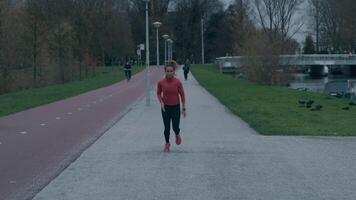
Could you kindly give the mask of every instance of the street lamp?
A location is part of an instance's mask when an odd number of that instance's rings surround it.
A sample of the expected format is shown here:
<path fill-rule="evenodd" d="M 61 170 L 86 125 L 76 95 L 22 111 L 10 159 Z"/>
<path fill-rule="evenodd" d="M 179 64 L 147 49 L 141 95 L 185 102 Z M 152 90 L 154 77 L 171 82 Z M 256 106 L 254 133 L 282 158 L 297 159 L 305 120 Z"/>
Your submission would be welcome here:
<path fill-rule="evenodd" d="M 165 40 L 165 60 L 164 64 L 166 67 L 167 61 L 167 41 L 169 37 L 169 35 L 165 34 L 162 36 Z"/>
<path fill-rule="evenodd" d="M 156 62 L 157 66 L 158 69 L 159 65 L 159 35 L 158 31 L 159 27 L 163 24 L 162 23 L 157 21 L 158 22 L 154 22 L 153 24 L 156 29 L 156 36 L 157 48 L 156 46 L 157 52 L 157 57 L 156 55 L 157 59 L 157 64 Z"/>
<path fill-rule="evenodd" d="M 172 59 L 172 50 L 173 40 L 171 39 L 169 39 L 167 40 L 168 44 L 168 60 L 171 61 Z"/>
<path fill-rule="evenodd" d="M 202 64 L 205 64 L 204 51 L 204 19 L 202 16 L 201 21 L 201 43 L 202 49 L 201 47 L 202 53 L 201 52 L 202 59 Z"/>
<path fill-rule="evenodd" d="M 148 17 L 148 4 L 150 0 L 144 0 L 142 1 L 146 2 L 146 11 L 145 9 L 146 17 L 146 106 L 149 106 L 150 104 L 150 75 L 149 58 L 149 34 Z"/>

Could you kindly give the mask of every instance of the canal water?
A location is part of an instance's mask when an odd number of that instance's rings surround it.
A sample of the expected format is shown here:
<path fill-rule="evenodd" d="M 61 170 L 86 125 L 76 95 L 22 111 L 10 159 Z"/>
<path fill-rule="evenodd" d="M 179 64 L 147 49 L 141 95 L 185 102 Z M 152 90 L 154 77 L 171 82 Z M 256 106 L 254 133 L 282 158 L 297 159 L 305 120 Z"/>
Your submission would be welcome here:
<path fill-rule="evenodd" d="M 329 82 L 334 81 L 344 81 L 348 80 L 356 83 L 356 77 L 349 77 L 342 75 L 334 76 L 336 75 L 331 75 L 323 77 L 315 78 L 310 77 L 308 74 L 298 73 L 296 74 L 292 74 L 289 79 L 289 87 L 294 89 L 311 91 L 314 92 L 318 92 L 323 93 L 325 89 L 325 85 Z"/>

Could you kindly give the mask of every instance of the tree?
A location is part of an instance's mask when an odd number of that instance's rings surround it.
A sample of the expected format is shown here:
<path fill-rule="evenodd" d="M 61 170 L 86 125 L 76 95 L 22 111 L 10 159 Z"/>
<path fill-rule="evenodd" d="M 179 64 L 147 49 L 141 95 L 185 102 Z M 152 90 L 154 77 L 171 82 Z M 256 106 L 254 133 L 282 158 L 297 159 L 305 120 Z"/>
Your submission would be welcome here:
<path fill-rule="evenodd" d="M 356 8 L 356 2 L 351 0 L 311 0 L 313 20 L 316 30 L 316 36 L 317 52 L 321 48 L 322 51 L 326 51 L 326 50 L 337 53 L 343 53 L 347 51 L 356 51 L 356 22 L 354 19 L 356 18 L 356 14 L 354 11 Z"/>
<path fill-rule="evenodd" d="M 316 50 L 318 53 L 320 49 L 319 46 L 319 40 L 320 36 L 321 22 L 322 18 L 321 20 L 322 4 L 322 0 L 310 0 L 311 6 L 312 19 L 314 20 L 315 37 L 316 39 Z"/>
<path fill-rule="evenodd" d="M 263 30 L 268 36 L 270 42 L 278 44 L 281 53 L 283 54 L 285 50 L 285 45 L 287 41 L 291 40 L 294 35 L 299 31 L 303 24 L 303 20 L 295 20 L 296 15 L 295 15 L 302 1 L 300 0 L 255 0 L 253 1 L 258 21 Z"/>
<path fill-rule="evenodd" d="M 55 1 L 47 1 L 47 7 L 45 15 L 46 17 L 46 22 L 48 30 L 47 35 L 48 48 L 50 57 L 52 62 L 59 72 L 56 77 L 59 83 L 64 83 L 70 81 L 71 77 L 71 71 L 73 59 L 73 54 L 72 50 L 73 42 L 74 35 L 75 35 L 72 21 L 71 20 L 71 16 L 73 16 L 73 3 L 69 0 L 59 0 Z"/>
<path fill-rule="evenodd" d="M 133 46 L 144 43 L 146 35 L 145 24 L 145 9 L 146 3 L 141 0 L 128 0 L 129 4 L 127 7 L 128 18 L 129 24 L 131 30 L 131 34 Z M 149 25 L 156 21 L 160 21 L 163 25 L 160 29 L 160 33 L 168 34 L 172 36 L 173 35 L 172 30 L 174 26 L 169 20 L 172 12 L 168 12 L 170 7 L 172 7 L 176 0 L 150 0 L 149 5 L 148 3 L 149 8 L 148 12 L 149 16 Z M 155 29 L 150 26 L 149 31 L 149 38 L 150 44 L 154 44 L 156 40 L 155 33 Z M 156 45 L 150 45 L 150 52 L 157 52 L 151 49 Z M 161 48 L 164 46 L 163 42 L 160 42 Z M 152 60 L 154 53 L 150 54 Z M 161 54 L 162 58 L 165 55 Z"/>
<path fill-rule="evenodd" d="M 5 52 L 4 51 L 5 45 L 3 39 L 5 35 L 4 30 L 5 23 L 5 19 L 8 9 L 8 2 L 4 1 L 0 1 L 0 76 L 0 94 L 1 94 L 8 91 L 8 87 L 9 71 L 9 66 L 6 66 L 4 60 L 5 60 L 4 55 Z"/>
<path fill-rule="evenodd" d="M 44 22 L 45 22 L 43 14 L 43 0 L 27 0 L 25 10 L 25 16 L 23 21 L 26 25 L 26 29 L 23 32 L 25 38 L 27 43 L 28 51 L 31 55 L 32 61 L 33 75 L 33 79 L 36 84 L 38 75 L 42 76 L 41 69 L 39 66 L 40 51 L 42 50 L 43 40 L 43 35 L 45 27 Z"/>
<path fill-rule="evenodd" d="M 205 24 L 209 24 L 210 19 L 213 14 L 221 11 L 223 7 L 222 3 L 218 0 L 176 0 L 174 7 L 174 13 L 173 11 L 169 13 L 170 17 L 170 24 L 174 24 L 171 35 L 173 36 L 174 44 L 177 50 L 175 56 L 175 57 L 184 59 L 185 58 L 190 58 L 194 62 L 200 62 L 201 54 L 201 20 L 203 19 Z M 205 45 L 209 42 L 205 40 Z M 205 26 L 203 30 L 205 33 Z"/>
<path fill-rule="evenodd" d="M 284 84 L 281 74 L 282 68 L 279 63 L 279 55 L 284 54 L 294 54 L 298 48 L 298 43 L 293 38 L 303 24 L 303 21 L 295 19 L 298 8 L 301 3 L 301 0 L 254 0 L 252 3 L 258 24 L 262 28 L 250 28 L 250 32 L 247 37 L 244 44 L 242 44 L 242 53 L 248 57 L 243 63 L 245 72 L 248 79 L 262 84 L 277 85 Z"/>
<path fill-rule="evenodd" d="M 83 67 L 88 77 L 90 71 L 95 76 L 95 65 L 100 64 L 113 63 L 121 57 L 133 54 L 134 50 L 131 28 L 128 15 L 128 10 L 131 5 L 129 0 L 118 1 L 114 0 L 58 0 L 54 1 L 42 0 L 23 0 L 19 1 L 9 0 L 0 0 L 0 7 L 0 92 L 6 92 L 14 89 L 30 87 L 34 84 L 63 83 L 81 78 Z M 25 75 L 16 80 L 26 80 L 21 87 L 12 78 L 13 73 L 16 77 L 20 69 Z M 156 13 L 165 12 L 160 7 L 162 1 L 156 1 Z"/>
<path fill-rule="evenodd" d="M 23 45 L 23 40 L 21 37 L 21 32 L 16 30 L 23 30 L 23 25 L 21 22 L 21 10 L 16 8 L 11 5 L 11 1 L 3 1 L 0 5 L 0 63 L 1 85 L 0 92 L 9 92 L 11 87 L 13 83 L 11 79 L 12 77 L 12 71 L 22 65 L 24 56 L 23 57 L 24 52 L 22 47 Z"/>
<path fill-rule="evenodd" d="M 212 15 L 209 22 L 207 26 L 205 37 L 207 42 L 206 45 L 206 59 L 208 60 L 212 60 L 216 58 L 217 57 L 221 57 L 227 55 L 233 55 L 232 35 L 229 30 L 229 21 L 225 11 L 221 11 Z"/>
<path fill-rule="evenodd" d="M 314 54 L 315 52 L 314 42 L 312 37 L 313 36 L 309 35 L 307 37 L 306 35 L 305 43 L 303 49 L 303 53 L 306 54 Z"/>
<path fill-rule="evenodd" d="M 208 41 L 206 46 L 207 52 L 207 57 L 211 60 L 217 57 L 229 55 L 242 55 L 243 51 L 244 45 L 249 45 L 245 43 L 249 36 L 254 30 L 255 28 L 250 17 L 250 9 L 248 1 L 240 0 L 236 0 L 231 4 L 230 4 L 226 10 L 215 13 L 211 15 L 206 32 L 206 41 Z"/>
<path fill-rule="evenodd" d="M 247 44 L 243 50 L 244 55 L 247 56 L 247 59 L 243 61 L 242 65 L 247 79 L 262 84 L 266 84 L 270 85 L 274 84 L 274 75 L 279 68 L 278 65 L 278 59 L 274 56 L 278 53 L 278 49 L 272 45 L 271 45 L 269 36 L 262 31 L 256 31 L 250 35 L 246 42 Z"/>
<path fill-rule="evenodd" d="M 255 27 L 253 26 L 252 21 L 250 18 L 251 10 L 250 12 L 249 1 L 241 0 L 235 0 L 233 4 L 230 5 L 226 11 L 228 17 L 229 23 L 229 28 L 228 28 L 230 35 L 233 55 L 241 55 L 245 44 L 246 39 L 252 31 L 254 31 Z"/>

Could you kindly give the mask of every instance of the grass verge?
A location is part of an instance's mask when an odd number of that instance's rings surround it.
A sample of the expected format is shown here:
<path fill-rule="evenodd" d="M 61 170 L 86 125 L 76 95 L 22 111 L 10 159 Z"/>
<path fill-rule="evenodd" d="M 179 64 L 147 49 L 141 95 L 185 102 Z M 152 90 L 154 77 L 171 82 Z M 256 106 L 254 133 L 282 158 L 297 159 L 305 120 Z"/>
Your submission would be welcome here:
<path fill-rule="evenodd" d="M 84 93 L 93 90 L 107 86 L 118 82 L 125 79 L 123 70 L 116 68 L 113 72 L 111 67 L 97 67 L 97 75 L 83 80 L 64 84 L 48 86 L 39 88 L 34 88 L 27 90 L 6 94 L 0 96 L 0 117 L 4 116 L 38 106 L 46 104 Z M 134 74 L 144 69 L 145 68 L 139 67 L 133 67 L 132 73 Z"/>
<path fill-rule="evenodd" d="M 350 100 L 344 99 L 339 99 L 322 94 L 309 92 L 304 92 L 282 87 L 260 85 L 244 80 L 232 78 L 224 75 L 218 74 L 215 65 L 196 65 L 192 67 L 192 72 L 202 86 L 204 87 L 235 114 L 239 116 L 258 132 L 264 135 L 296 135 L 319 136 L 356 136 L 356 106 L 349 106 Z M 300 107 L 299 100 L 306 101 L 313 100 L 312 109 L 317 105 L 322 105 L 321 111 L 311 111 L 310 108 Z"/>

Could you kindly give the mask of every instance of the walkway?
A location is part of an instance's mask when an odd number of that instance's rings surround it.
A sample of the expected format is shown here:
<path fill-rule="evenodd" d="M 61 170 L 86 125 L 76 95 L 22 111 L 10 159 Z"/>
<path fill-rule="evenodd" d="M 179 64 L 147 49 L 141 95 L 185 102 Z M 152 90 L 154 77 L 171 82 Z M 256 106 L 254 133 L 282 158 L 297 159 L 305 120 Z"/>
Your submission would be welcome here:
<path fill-rule="evenodd" d="M 187 95 L 187 118 L 182 119 L 182 136 L 183 142 L 181 146 L 172 145 L 171 152 L 167 154 L 162 152 L 163 144 L 163 126 L 158 102 L 154 100 L 150 107 L 146 107 L 144 99 L 136 104 L 133 109 L 109 130 L 61 174 L 36 196 L 34 200 L 115 200 L 126 199 L 145 200 L 149 199 L 176 200 L 188 199 L 193 200 L 228 199 L 235 200 L 239 199 L 248 200 L 298 200 L 302 199 L 315 200 L 326 200 L 330 199 L 345 200 L 356 199 L 356 137 L 280 137 L 262 136 L 258 134 L 240 119 L 232 114 L 192 78 L 184 83 Z M 150 98 L 155 99 L 155 95 L 153 91 Z"/>
<path fill-rule="evenodd" d="M 133 77 L 130 82 L 123 81 L 113 85 L 77 96 L 28 110 L 11 115 L 6 117 L 0 118 L 0 200 L 14 200 L 12 199 L 24 200 L 32 197 L 70 164 L 89 146 L 123 116 L 128 112 L 131 105 L 144 96 L 146 88 L 145 73 L 144 71 Z M 152 85 L 157 83 L 158 78 L 162 77 L 163 71 L 152 67 Z"/>

